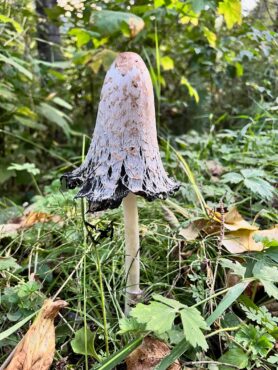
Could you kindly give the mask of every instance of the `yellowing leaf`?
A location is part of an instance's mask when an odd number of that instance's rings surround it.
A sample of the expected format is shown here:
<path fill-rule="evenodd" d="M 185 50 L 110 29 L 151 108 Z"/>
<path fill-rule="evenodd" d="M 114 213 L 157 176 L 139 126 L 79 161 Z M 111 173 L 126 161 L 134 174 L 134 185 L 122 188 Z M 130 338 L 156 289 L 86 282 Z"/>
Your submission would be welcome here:
<path fill-rule="evenodd" d="M 226 24 L 228 29 L 232 29 L 235 24 L 239 24 L 239 26 L 242 22 L 242 19 L 241 4 L 240 0 L 225 0 L 219 3 L 218 12 L 219 14 L 223 14 Z"/>
<path fill-rule="evenodd" d="M 261 251 L 265 248 L 262 242 L 257 242 L 254 240 L 254 236 L 259 236 L 266 237 L 270 239 L 278 239 L 278 228 L 277 227 L 267 230 L 252 230 L 242 229 L 235 231 L 229 233 L 225 235 L 223 242 L 224 247 L 231 253 L 241 253 L 249 251 Z"/>
<path fill-rule="evenodd" d="M 232 209 L 225 214 L 224 215 L 224 222 L 225 228 L 231 231 L 235 231 L 241 229 L 254 230 L 258 230 L 258 226 L 252 225 L 242 218 L 242 217 L 235 207 L 232 208 Z M 219 213 L 217 214 L 220 216 L 221 217 Z"/>
<path fill-rule="evenodd" d="M 208 41 L 210 46 L 214 48 L 216 47 L 216 43 L 217 37 L 215 33 L 211 31 L 206 27 L 204 27 L 203 32 L 204 30 L 204 34 Z"/>
<path fill-rule="evenodd" d="M 184 76 L 182 76 L 180 84 L 183 85 L 187 87 L 189 94 L 192 98 L 193 96 L 197 104 L 199 101 L 199 96 L 197 91 Z"/>
<path fill-rule="evenodd" d="M 174 62 L 172 58 L 168 56 L 165 56 L 161 58 L 160 61 L 162 68 L 167 71 L 168 70 L 172 70 L 174 67 Z"/>
<path fill-rule="evenodd" d="M 182 9 L 183 11 L 182 13 L 187 15 L 183 15 L 179 20 L 179 23 L 183 24 L 187 24 L 191 23 L 192 25 L 197 26 L 198 25 L 199 15 L 193 11 L 193 10 L 190 4 L 184 4 Z"/>

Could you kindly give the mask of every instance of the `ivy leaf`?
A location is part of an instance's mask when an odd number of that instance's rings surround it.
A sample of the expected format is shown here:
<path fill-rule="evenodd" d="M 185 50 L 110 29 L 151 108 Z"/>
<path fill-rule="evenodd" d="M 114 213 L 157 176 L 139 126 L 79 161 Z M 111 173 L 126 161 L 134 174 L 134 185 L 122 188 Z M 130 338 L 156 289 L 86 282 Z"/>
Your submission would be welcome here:
<path fill-rule="evenodd" d="M 74 338 L 71 342 L 71 346 L 74 353 L 86 355 L 86 354 L 90 355 L 96 359 L 98 359 L 98 356 L 95 350 L 94 345 L 95 335 L 88 327 L 85 333 L 85 327 L 83 327 L 76 332 Z"/>
<path fill-rule="evenodd" d="M 186 307 L 180 311 L 182 323 L 185 336 L 187 340 L 194 348 L 198 346 L 205 350 L 208 349 L 208 345 L 206 341 L 205 337 L 201 330 L 202 329 L 209 329 L 204 319 L 196 308 L 192 307 Z"/>
<path fill-rule="evenodd" d="M 235 366 L 239 369 L 246 369 L 246 368 L 248 364 L 248 356 L 241 348 L 235 347 L 231 348 L 218 359 L 219 362 L 230 364 Z M 219 370 L 229 370 L 232 368 L 229 366 L 223 365 L 219 365 Z"/>
<path fill-rule="evenodd" d="M 176 314 L 176 310 L 171 307 L 167 306 L 164 304 L 157 302 L 152 302 L 147 305 L 140 303 L 131 311 L 130 315 L 135 318 L 139 323 L 146 324 L 146 329 L 152 331 L 156 332 L 160 334 L 164 333 L 172 329 L 172 327 Z"/>
<path fill-rule="evenodd" d="M 223 14 L 226 24 L 228 29 L 232 29 L 235 24 L 239 24 L 239 26 L 242 22 L 242 19 L 241 4 L 240 0 L 225 0 L 219 3 L 218 12 L 219 14 Z"/>

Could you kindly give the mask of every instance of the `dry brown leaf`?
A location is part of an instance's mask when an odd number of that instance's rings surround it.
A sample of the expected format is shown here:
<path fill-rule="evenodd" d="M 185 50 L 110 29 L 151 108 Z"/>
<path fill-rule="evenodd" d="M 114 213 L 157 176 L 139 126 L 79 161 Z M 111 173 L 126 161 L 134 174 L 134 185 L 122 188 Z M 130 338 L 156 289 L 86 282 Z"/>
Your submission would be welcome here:
<path fill-rule="evenodd" d="M 22 217 L 18 217 L 10 221 L 9 223 L 0 225 L 0 239 L 4 237 L 15 233 L 20 230 L 31 227 L 32 226 L 37 223 L 41 223 L 50 222 L 58 223 L 62 221 L 61 220 L 60 216 L 56 215 L 51 215 L 43 212 L 39 212 L 31 211 L 30 209 L 24 213 Z"/>
<path fill-rule="evenodd" d="M 126 359 L 127 370 L 152 370 L 166 355 L 170 354 L 170 350 L 168 346 L 163 342 L 159 340 L 149 336 L 145 337 L 141 345 L 132 352 Z M 174 362 L 167 370 L 181 370 L 181 366 L 178 361 Z"/>
<path fill-rule="evenodd" d="M 50 299 L 46 299 L 43 306 L 34 322 L 31 326 L 26 334 L 17 346 L 9 364 L 4 370 L 48 370 L 52 363 L 55 350 L 55 336 L 54 319 L 57 315 L 60 309 L 68 305 L 66 302 L 61 300 L 53 301 Z"/>
<path fill-rule="evenodd" d="M 270 240 L 274 239 L 278 239 L 278 228 L 277 227 L 267 230 L 250 230 L 242 229 L 225 234 L 223 242 L 224 247 L 231 253 L 241 253 L 249 251 L 262 251 L 264 248 L 263 243 L 254 241 L 254 237 L 255 235 L 269 238 Z"/>
<path fill-rule="evenodd" d="M 190 241 L 194 241 L 198 236 L 200 232 L 200 230 L 197 226 L 197 223 L 193 222 L 189 224 L 189 226 L 180 230 L 179 235 L 183 237 L 185 240 Z"/>

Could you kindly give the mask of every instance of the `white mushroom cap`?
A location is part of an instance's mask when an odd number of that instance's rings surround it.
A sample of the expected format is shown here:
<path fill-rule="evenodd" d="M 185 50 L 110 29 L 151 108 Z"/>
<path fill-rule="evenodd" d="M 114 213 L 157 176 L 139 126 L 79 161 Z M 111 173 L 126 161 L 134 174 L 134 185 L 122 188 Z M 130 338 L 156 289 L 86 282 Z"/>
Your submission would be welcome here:
<path fill-rule="evenodd" d="M 86 197 L 90 205 L 90 211 L 96 211 L 119 206 L 123 198 L 130 192 L 143 196 L 150 201 L 159 198 L 165 198 L 179 188 L 179 184 L 168 177 L 164 169 L 161 161 L 157 139 L 154 98 L 152 82 L 146 65 L 140 56 L 132 52 L 120 53 L 107 72 L 102 89 L 95 128 L 90 147 L 85 160 L 81 166 L 70 173 L 63 175 L 69 188 L 82 186 L 76 197 Z"/>

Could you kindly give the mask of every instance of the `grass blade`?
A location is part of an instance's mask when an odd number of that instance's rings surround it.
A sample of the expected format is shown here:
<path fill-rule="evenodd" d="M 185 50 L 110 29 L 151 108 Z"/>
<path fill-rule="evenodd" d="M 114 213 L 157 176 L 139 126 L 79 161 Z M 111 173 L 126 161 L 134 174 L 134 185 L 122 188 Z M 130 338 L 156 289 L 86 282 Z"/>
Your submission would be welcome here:
<path fill-rule="evenodd" d="M 0 341 L 8 337 L 15 332 L 30 320 L 36 315 L 38 311 L 34 313 L 33 313 L 22 320 L 6 330 L 1 333 L 0 334 Z"/>
<path fill-rule="evenodd" d="M 115 366 L 122 362 L 132 351 L 140 345 L 143 339 L 143 337 L 139 337 L 126 345 L 126 346 L 116 353 L 107 358 L 104 362 L 92 368 L 92 370 L 110 370 L 115 369 Z"/>
<path fill-rule="evenodd" d="M 209 327 L 217 318 L 218 318 L 222 315 L 225 310 L 232 305 L 235 300 L 241 295 L 246 288 L 250 282 L 250 280 L 245 280 L 241 282 L 232 287 L 225 296 L 212 314 L 208 317 L 206 321 Z"/>
<path fill-rule="evenodd" d="M 173 364 L 183 353 L 189 349 L 189 345 L 185 338 L 184 338 L 172 349 L 171 353 L 160 362 L 154 369 L 155 370 L 167 370 L 171 364 Z"/>

